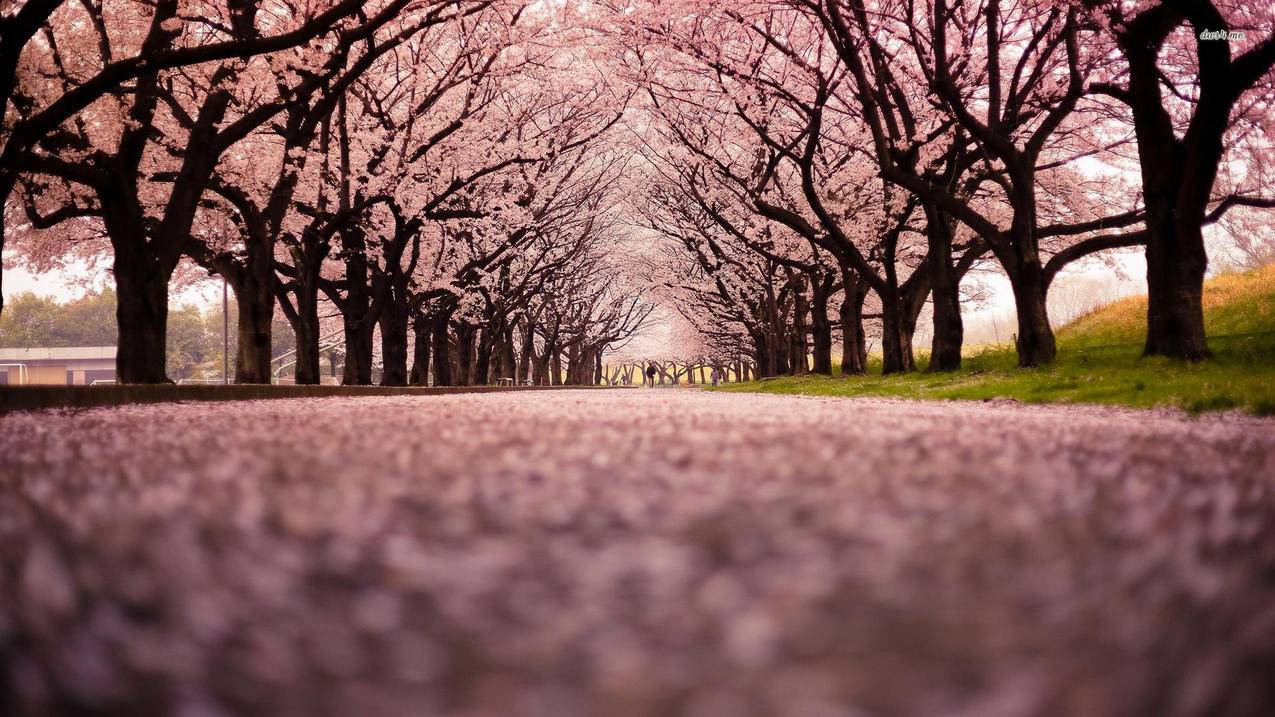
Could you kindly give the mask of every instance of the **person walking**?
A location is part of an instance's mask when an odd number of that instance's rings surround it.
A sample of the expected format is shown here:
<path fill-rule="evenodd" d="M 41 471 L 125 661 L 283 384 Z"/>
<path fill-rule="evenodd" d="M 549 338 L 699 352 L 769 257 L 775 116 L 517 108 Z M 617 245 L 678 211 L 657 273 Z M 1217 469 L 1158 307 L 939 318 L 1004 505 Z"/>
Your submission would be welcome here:
<path fill-rule="evenodd" d="M 711 378 L 712 386 L 716 387 L 723 378 L 721 368 L 715 365 L 711 373 Z"/>
<path fill-rule="evenodd" d="M 657 370 L 653 362 L 648 365 L 645 373 L 649 386 L 654 388 Z"/>

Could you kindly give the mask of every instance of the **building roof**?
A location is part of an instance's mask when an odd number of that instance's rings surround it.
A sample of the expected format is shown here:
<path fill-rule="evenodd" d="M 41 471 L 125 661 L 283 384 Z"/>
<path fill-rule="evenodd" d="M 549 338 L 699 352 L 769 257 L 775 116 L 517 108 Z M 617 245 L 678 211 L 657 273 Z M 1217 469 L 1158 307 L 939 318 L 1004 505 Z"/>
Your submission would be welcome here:
<path fill-rule="evenodd" d="M 16 362 L 46 360 L 76 360 L 115 359 L 117 347 L 113 346 L 97 346 L 95 347 L 41 347 L 19 348 L 0 348 L 0 362 Z"/>

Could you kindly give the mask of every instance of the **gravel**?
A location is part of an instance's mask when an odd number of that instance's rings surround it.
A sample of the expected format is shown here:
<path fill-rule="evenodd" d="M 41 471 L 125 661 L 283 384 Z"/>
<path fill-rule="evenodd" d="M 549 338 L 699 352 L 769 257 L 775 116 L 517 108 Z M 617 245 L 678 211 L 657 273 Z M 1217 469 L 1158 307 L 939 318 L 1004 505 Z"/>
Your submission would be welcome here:
<path fill-rule="evenodd" d="M 0 416 L 0 702 L 22 714 L 552 716 L 1143 715 L 1272 714 L 1275 707 L 1275 421 L 1233 415 L 1192 418 L 1169 411 L 785 397 L 675 390 L 632 390 L 173 404 Z"/>

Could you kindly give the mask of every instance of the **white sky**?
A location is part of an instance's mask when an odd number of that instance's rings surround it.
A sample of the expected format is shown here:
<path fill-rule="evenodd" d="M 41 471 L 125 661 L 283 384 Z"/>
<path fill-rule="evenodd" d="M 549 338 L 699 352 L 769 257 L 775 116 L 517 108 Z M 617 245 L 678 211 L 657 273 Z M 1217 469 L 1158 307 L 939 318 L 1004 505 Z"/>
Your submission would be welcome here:
<path fill-rule="evenodd" d="M 5 257 L 3 269 L 3 295 L 7 303 L 13 296 L 28 292 L 65 302 L 83 295 L 91 288 L 95 290 L 105 286 L 113 285 L 113 279 L 105 269 L 92 270 L 82 264 L 64 271 L 56 271 L 34 274 L 17 265 L 11 257 Z M 210 305 L 221 300 L 221 281 L 214 278 L 205 282 L 173 292 L 169 299 L 176 305 L 187 304 Z"/>

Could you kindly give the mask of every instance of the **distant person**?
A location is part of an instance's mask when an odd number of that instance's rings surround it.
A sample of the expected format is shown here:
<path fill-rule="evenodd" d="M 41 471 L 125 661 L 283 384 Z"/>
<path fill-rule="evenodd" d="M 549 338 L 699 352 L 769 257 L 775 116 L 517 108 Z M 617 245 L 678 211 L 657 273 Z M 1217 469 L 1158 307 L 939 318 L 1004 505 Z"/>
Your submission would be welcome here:
<path fill-rule="evenodd" d="M 712 386 L 718 386 L 720 381 L 723 379 L 722 371 L 720 367 L 714 366 L 711 375 Z"/>
<path fill-rule="evenodd" d="M 647 382 L 651 388 L 655 386 L 655 379 L 657 371 L 653 363 L 647 367 L 645 374 L 646 374 Z"/>

